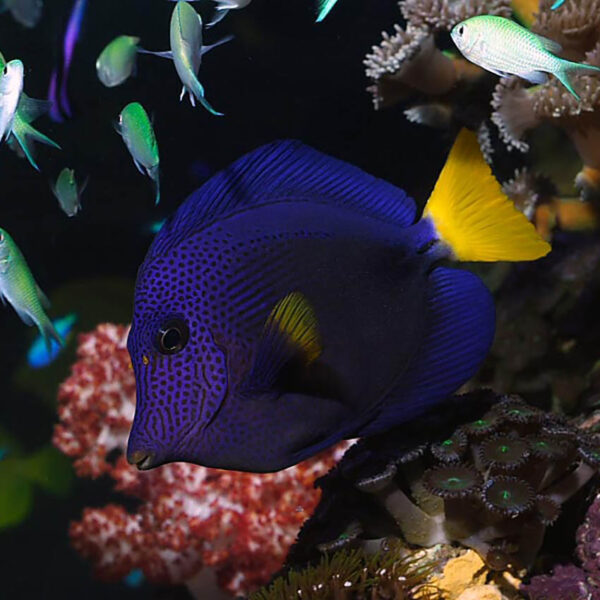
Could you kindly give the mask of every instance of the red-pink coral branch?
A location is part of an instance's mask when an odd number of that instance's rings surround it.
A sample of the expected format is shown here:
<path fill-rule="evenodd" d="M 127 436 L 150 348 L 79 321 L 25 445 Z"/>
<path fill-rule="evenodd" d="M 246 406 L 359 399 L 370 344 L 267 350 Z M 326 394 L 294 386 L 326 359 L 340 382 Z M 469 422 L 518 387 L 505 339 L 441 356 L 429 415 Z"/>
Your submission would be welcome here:
<path fill-rule="evenodd" d="M 104 323 L 91 333 L 81 336 L 77 362 L 73 365 L 72 374 L 61 386 L 59 392 L 59 423 L 55 429 L 54 444 L 73 459 L 79 475 L 95 477 L 107 473 L 114 479 L 116 489 L 140 500 L 137 513 L 129 513 L 123 507 L 112 504 L 100 509 L 85 508 L 81 521 L 71 524 L 70 535 L 74 547 L 94 564 L 97 575 L 106 580 L 119 580 L 133 569 L 142 569 L 149 580 L 158 583 L 186 583 L 206 565 L 214 568 L 220 586 L 233 594 L 244 594 L 267 582 L 272 573 L 279 569 L 301 525 L 317 504 L 320 492 L 312 488 L 314 480 L 331 469 L 347 445 L 343 445 L 289 469 L 273 474 L 253 474 L 218 470 L 182 463 L 169 464 L 147 472 L 139 472 L 125 461 L 124 452 L 135 405 L 135 384 L 126 347 L 128 328 Z M 116 451 L 118 456 L 113 465 L 106 458 Z"/>

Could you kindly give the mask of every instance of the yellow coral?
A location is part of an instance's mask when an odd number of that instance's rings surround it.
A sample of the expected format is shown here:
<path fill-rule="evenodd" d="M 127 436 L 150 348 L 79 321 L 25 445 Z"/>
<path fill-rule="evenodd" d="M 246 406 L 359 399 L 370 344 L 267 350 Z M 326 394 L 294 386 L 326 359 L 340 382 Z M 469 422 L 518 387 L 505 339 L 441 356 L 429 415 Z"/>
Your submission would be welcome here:
<path fill-rule="evenodd" d="M 457 600 L 465 590 L 474 586 L 482 586 L 485 582 L 488 570 L 480 556 L 474 550 L 468 550 L 467 552 L 455 558 L 449 560 L 446 564 L 441 575 L 432 578 L 431 583 L 442 591 L 445 599 L 452 600 Z"/>

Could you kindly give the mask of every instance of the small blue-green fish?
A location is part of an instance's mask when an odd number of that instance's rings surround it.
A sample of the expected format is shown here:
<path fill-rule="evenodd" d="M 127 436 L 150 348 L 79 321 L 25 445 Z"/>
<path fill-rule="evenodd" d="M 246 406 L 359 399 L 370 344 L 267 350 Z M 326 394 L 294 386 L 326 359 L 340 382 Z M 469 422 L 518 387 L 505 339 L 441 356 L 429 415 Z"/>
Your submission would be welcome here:
<path fill-rule="evenodd" d="M 35 27 L 41 18 L 43 4 L 42 0 L 0 0 L 0 12 L 6 11 L 10 11 L 14 19 L 22 25 L 29 28 Z"/>
<path fill-rule="evenodd" d="M 134 73 L 136 66 L 136 60 L 140 39 L 139 37 L 124 35 L 120 35 L 114 39 L 103 49 L 96 62 L 96 69 L 99 80 L 107 87 L 114 87 L 120 85 L 125 81 Z"/>
<path fill-rule="evenodd" d="M 139 588 L 146 580 L 144 573 L 141 569 L 133 569 L 128 575 L 123 578 L 123 582 L 130 588 Z"/>
<path fill-rule="evenodd" d="M 70 117 L 73 115 L 68 96 L 68 82 L 70 70 L 74 54 L 75 48 L 79 40 L 85 15 L 87 10 L 88 0 L 74 0 L 64 36 L 63 45 L 63 62 L 61 70 L 57 66 L 52 72 L 50 84 L 48 92 L 48 99 L 51 103 L 50 117 L 57 122 L 61 122 L 64 120 L 63 115 Z"/>
<path fill-rule="evenodd" d="M 252 0 L 213 0 L 215 7 L 215 12 L 212 19 L 204 26 L 209 29 L 224 19 L 230 10 L 234 10 L 244 8 L 250 4 Z M 188 0 L 192 2 L 197 0 Z M 178 0 L 169 0 L 172 1 L 180 1 Z"/>
<path fill-rule="evenodd" d="M 315 22 L 319 22 L 323 21 L 335 5 L 337 2 L 337 0 L 318 0 L 318 14 Z"/>
<path fill-rule="evenodd" d="M 189 95 L 190 102 L 194 107 L 196 99 L 213 115 L 222 116 L 223 113 L 216 111 L 205 98 L 204 89 L 197 76 L 201 64 L 202 56 L 210 50 L 232 39 L 232 36 L 228 36 L 209 46 L 202 46 L 202 21 L 201 17 L 188 2 L 179 0 L 176 4 L 173 11 L 170 24 L 170 42 L 171 50 L 164 52 L 155 52 L 139 49 L 140 52 L 172 59 L 178 75 L 183 85 L 180 97 L 181 101 L 185 94 Z"/>
<path fill-rule="evenodd" d="M 75 176 L 74 169 L 64 168 L 60 173 L 55 184 L 52 188 L 52 190 L 62 209 L 69 217 L 75 216 L 81 208 L 81 194 L 85 188 L 85 184 L 79 188 Z"/>
<path fill-rule="evenodd" d="M 17 60 L 7 63 L 1 53 L 0 54 L 0 105 L 0 139 L 5 138 L 11 148 L 21 156 L 26 157 L 32 166 L 39 171 L 37 163 L 34 158 L 34 151 L 32 142 L 36 141 L 60 149 L 58 144 L 32 126 L 31 122 L 50 110 L 50 104 L 46 101 L 30 98 L 22 91 L 23 85 L 23 64 Z M 13 106 L 16 98 L 17 104 L 13 113 Z M 17 97 L 16 89 L 20 89 Z"/>
<path fill-rule="evenodd" d="M 565 0 L 557 0 L 552 4 L 551 9 L 551 10 L 555 10 L 559 8 L 563 4 Z"/>
<path fill-rule="evenodd" d="M 166 221 L 166 219 L 162 219 L 160 220 L 154 221 L 150 223 L 143 228 L 143 233 L 154 235 L 158 233 Z"/>
<path fill-rule="evenodd" d="M 29 366 L 34 369 L 42 368 L 51 364 L 60 354 L 64 348 L 64 345 L 57 344 L 56 340 L 52 339 L 50 347 L 48 347 L 45 339 L 40 335 L 32 344 L 27 354 L 27 361 Z M 71 313 L 63 317 L 53 320 L 53 327 L 66 343 L 71 332 L 79 317 L 75 313 Z"/>
<path fill-rule="evenodd" d="M 562 49 L 559 43 L 536 34 L 507 18 L 491 15 L 482 15 L 470 18 L 457 24 L 451 31 L 452 39 L 462 54 L 470 61 L 502 77 L 516 75 L 536 84 L 546 83 L 549 73 L 555 76 L 577 100 L 581 99 L 570 82 L 570 75 L 576 73 L 600 73 L 600 68 L 592 65 L 572 62 L 554 55 Z"/>
<path fill-rule="evenodd" d="M 117 131 L 122 137 L 133 159 L 135 165 L 140 172 L 147 175 L 153 180 L 155 187 L 155 204 L 159 204 L 160 198 L 159 167 L 159 158 L 158 145 L 150 118 L 141 104 L 137 102 L 133 102 L 124 107 L 118 118 Z"/>
<path fill-rule="evenodd" d="M 372 435 L 413 419 L 443 401 L 475 373 L 486 356 L 494 336 L 495 305 L 488 290 L 476 274 L 444 264 L 448 259 L 468 261 L 532 260 L 548 254 L 550 247 L 504 193 L 481 154 L 476 135 L 465 130 L 459 135 L 419 221 L 415 202 L 399 188 L 294 141 L 275 142 L 251 152 L 214 176 L 186 200 L 158 232 L 137 275 L 132 325 L 127 343 L 136 379 L 136 410 L 128 445 L 127 460 L 144 470 L 170 461 L 186 461 L 217 468 L 251 471 L 275 471 L 296 463 L 345 438 Z"/>
<path fill-rule="evenodd" d="M 50 349 L 52 338 L 61 345 L 63 341 L 43 309 L 49 307 L 50 303 L 38 284 L 36 283 L 24 257 L 16 244 L 9 234 L 4 229 L 0 228 L 0 299 L 9 302 L 26 325 L 36 325 L 40 332 L 48 349 Z"/>
<path fill-rule="evenodd" d="M 6 62 L 2 58 L 3 66 L 0 76 L 0 141 L 8 138 L 12 131 L 12 127 L 15 116 L 23 88 L 23 76 L 24 70 L 23 63 L 17 59 Z"/>

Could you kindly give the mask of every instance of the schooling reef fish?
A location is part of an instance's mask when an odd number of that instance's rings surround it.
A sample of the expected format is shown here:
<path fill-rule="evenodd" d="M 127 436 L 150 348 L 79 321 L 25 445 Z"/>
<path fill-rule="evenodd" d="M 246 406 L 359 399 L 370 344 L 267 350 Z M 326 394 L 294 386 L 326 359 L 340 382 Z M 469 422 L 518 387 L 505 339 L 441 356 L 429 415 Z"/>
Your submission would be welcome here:
<path fill-rule="evenodd" d="M 57 199 L 61 208 L 66 215 L 70 217 L 75 216 L 81 208 L 81 195 L 85 187 L 85 183 L 79 188 L 76 182 L 74 169 L 64 168 L 60 173 L 55 184 L 52 188 L 53 193 Z"/>
<path fill-rule="evenodd" d="M 15 59 L 4 64 L 2 72 L 0 76 L 0 141 L 8 138 L 12 131 L 13 123 L 23 87 L 23 74 L 24 70 L 23 63 L 19 60 Z"/>
<path fill-rule="evenodd" d="M 318 0 L 318 13 L 317 17 L 316 22 L 322 22 L 335 5 L 337 2 L 337 0 Z"/>
<path fill-rule="evenodd" d="M 201 63 L 202 55 L 214 48 L 232 39 L 231 35 L 209 46 L 202 46 L 202 21 L 201 17 L 188 2 L 178 1 L 173 10 L 170 25 L 170 51 L 162 52 L 155 52 L 139 49 L 139 52 L 168 58 L 173 60 L 176 71 L 183 85 L 180 97 L 181 101 L 187 91 L 192 105 L 194 107 L 197 99 L 212 115 L 223 116 L 223 114 L 215 110 L 205 98 L 204 89 L 197 76 Z"/>
<path fill-rule="evenodd" d="M 117 125 L 117 131 L 122 137 L 134 161 L 135 165 L 141 174 L 146 174 L 153 180 L 155 187 L 155 204 L 159 204 L 160 198 L 159 167 L 159 158 L 158 147 L 152 124 L 147 113 L 141 104 L 137 102 L 131 102 L 120 113 Z"/>
<path fill-rule="evenodd" d="M 27 361 L 30 367 L 34 369 L 38 369 L 51 365 L 66 347 L 59 344 L 52 338 L 50 348 L 43 337 L 39 336 L 32 344 L 27 354 Z M 78 318 L 74 312 L 63 317 L 54 320 L 53 325 L 58 333 L 66 343 Z"/>
<path fill-rule="evenodd" d="M 30 123 L 49 110 L 50 104 L 45 101 L 29 98 L 23 91 L 23 63 L 19 60 L 13 60 L 7 63 L 0 52 L 0 109 L 0 140 L 6 139 L 11 148 L 27 158 L 31 165 L 37 170 L 40 170 L 34 158 L 33 147 L 30 142 L 35 141 L 60 149 L 60 146 L 32 126 Z"/>
<path fill-rule="evenodd" d="M 25 27 L 32 28 L 36 26 L 40 19 L 42 12 L 43 4 L 42 0 L 0 0 L 0 13 L 7 10 L 10 11 L 14 19 Z"/>
<path fill-rule="evenodd" d="M 135 70 L 136 60 L 140 38 L 138 37 L 126 35 L 120 35 L 114 39 L 103 49 L 96 62 L 96 69 L 99 80 L 107 87 L 114 87 L 120 85 L 130 77 Z"/>
<path fill-rule="evenodd" d="M 68 95 L 68 80 L 75 49 L 80 37 L 83 22 L 87 7 L 88 0 L 75 0 L 70 15 L 65 32 L 63 43 L 63 59 L 62 70 L 55 68 L 52 73 L 48 93 L 48 99 L 52 105 L 50 113 L 51 118 L 57 122 L 63 122 L 63 113 L 68 117 L 72 117 L 72 111 Z"/>
<path fill-rule="evenodd" d="M 171 461 L 186 461 L 212 467 L 261 472 L 278 470 L 296 463 L 345 438 L 369 435 L 410 420 L 444 399 L 474 374 L 487 353 L 494 334 L 494 300 L 477 275 L 439 264 L 447 257 L 465 261 L 534 260 L 551 249 L 505 195 L 483 159 L 474 133 L 460 133 L 420 221 L 415 223 L 416 204 L 403 191 L 352 166 L 294 142 L 277 142 L 257 149 L 213 177 L 181 206 L 157 234 L 139 271 L 135 291 L 133 324 L 127 341 L 137 383 L 137 406 L 128 446 L 128 460 L 144 470 Z"/>
<path fill-rule="evenodd" d="M 51 339 L 62 345 L 63 341 L 43 309 L 49 307 L 49 302 L 45 295 L 35 281 L 23 255 L 11 237 L 5 230 L 0 228 L 0 298 L 9 302 L 26 325 L 36 325 L 44 339 L 49 352 L 51 351 Z"/>
<path fill-rule="evenodd" d="M 210 28 L 220 22 L 227 14 L 231 10 L 244 8 L 250 4 L 252 0 L 213 0 L 215 5 L 215 13 L 211 21 L 206 24 L 206 28 Z M 179 0 L 170 0 L 174 2 Z"/>
<path fill-rule="evenodd" d="M 451 31 L 452 39 L 460 51 L 467 59 L 483 68 L 500 76 L 516 75 L 536 84 L 545 83 L 548 78 L 547 73 L 553 74 L 577 100 L 581 100 L 569 81 L 569 75 L 576 72 L 585 73 L 596 72 L 600 74 L 600 68 L 596 66 L 572 62 L 554 55 L 562 49 L 559 43 L 535 34 L 513 21 L 499 16 L 483 15 L 470 18 L 457 24 Z"/>

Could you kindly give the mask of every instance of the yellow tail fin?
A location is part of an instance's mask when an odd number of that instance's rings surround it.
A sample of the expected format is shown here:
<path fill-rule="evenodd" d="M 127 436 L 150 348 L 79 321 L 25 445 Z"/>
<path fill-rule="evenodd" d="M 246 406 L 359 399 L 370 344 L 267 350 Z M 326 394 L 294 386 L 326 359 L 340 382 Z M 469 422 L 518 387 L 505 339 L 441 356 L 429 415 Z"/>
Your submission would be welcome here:
<path fill-rule="evenodd" d="M 431 218 L 439 236 L 450 248 L 455 258 L 462 261 L 521 261 L 534 260 L 546 255 L 551 249 L 550 245 L 540 237 L 533 226 L 505 194 L 482 155 L 475 134 L 464 128 L 458 135 L 422 216 Z"/>

